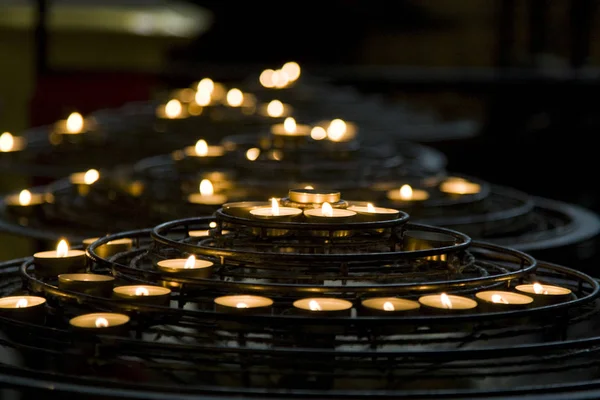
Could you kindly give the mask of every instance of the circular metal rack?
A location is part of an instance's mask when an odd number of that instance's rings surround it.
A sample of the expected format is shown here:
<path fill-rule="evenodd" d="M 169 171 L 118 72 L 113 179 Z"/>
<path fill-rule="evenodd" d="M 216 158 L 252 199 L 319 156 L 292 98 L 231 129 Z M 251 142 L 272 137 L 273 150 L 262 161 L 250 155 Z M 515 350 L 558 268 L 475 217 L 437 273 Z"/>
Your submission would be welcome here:
<path fill-rule="evenodd" d="M 598 384 L 600 338 L 595 332 L 600 316 L 598 281 L 574 269 L 538 261 L 521 251 L 472 240 L 467 235 L 448 229 L 410 223 L 405 212 L 382 221 L 313 222 L 302 217 L 285 222 L 251 218 L 249 212 L 269 203 L 227 203 L 212 216 L 171 221 L 152 228 L 119 233 L 101 238 L 87 247 L 88 270 L 115 277 L 115 285 L 152 285 L 171 289 L 169 300 L 161 305 L 140 301 L 144 296 L 127 299 L 95 295 L 59 288 L 55 276 L 48 276 L 33 258 L 1 263 L 2 296 L 33 294 L 47 298 L 45 320 L 32 323 L 1 315 L 3 361 L 0 370 L 2 386 L 28 394 L 71 394 L 99 396 L 105 398 L 354 398 L 519 398 L 546 395 L 571 399 L 585 398 L 580 394 Z M 464 309 L 422 307 L 408 311 L 367 309 L 362 301 L 373 298 L 401 298 L 415 301 L 426 295 L 452 295 L 474 300 L 480 291 L 516 292 L 516 285 L 537 282 L 569 289 L 568 294 L 548 303 L 548 297 L 538 295 L 526 309 L 499 308 L 477 299 L 476 307 Z M 131 321 L 119 331 L 77 330 L 68 324 L 72 317 L 95 312 L 116 312 L 128 315 Z M 158 269 L 159 261 L 191 256 L 214 264 L 211 274 L 193 277 Z M 273 300 L 267 308 L 227 307 L 215 300 L 230 295 L 257 296 Z M 334 299 L 351 305 L 340 314 L 317 308 L 304 309 L 294 305 L 306 297 L 315 300 Z M 107 256 L 100 250 L 120 239 L 132 239 L 133 248 Z M 412 247 L 414 237 L 422 246 Z"/>

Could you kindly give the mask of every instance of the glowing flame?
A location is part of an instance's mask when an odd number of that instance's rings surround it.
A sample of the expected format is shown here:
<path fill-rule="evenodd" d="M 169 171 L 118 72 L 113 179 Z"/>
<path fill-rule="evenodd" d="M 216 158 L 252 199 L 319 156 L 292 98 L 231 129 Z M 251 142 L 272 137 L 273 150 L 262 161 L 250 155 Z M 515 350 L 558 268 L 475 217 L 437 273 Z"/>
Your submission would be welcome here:
<path fill-rule="evenodd" d="M 213 80 L 209 78 L 204 78 L 198 83 L 197 87 L 197 91 L 200 92 L 208 93 L 208 95 L 212 94 L 215 85 L 214 84 Z"/>
<path fill-rule="evenodd" d="M 311 138 L 314 140 L 322 140 L 326 138 L 328 133 L 326 131 L 323 127 L 317 126 L 311 129 Z"/>
<path fill-rule="evenodd" d="M 367 206 L 367 212 L 372 213 L 374 213 L 376 211 L 374 206 L 372 205 L 374 204 L 368 203 Z"/>
<path fill-rule="evenodd" d="M 23 308 L 28 306 L 28 300 L 24 298 L 22 298 L 18 300 L 15 305 L 15 308 Z"/>
<path fill-rule="evenodd" d="M 19 195 L 19 204 L 23 206 L 26 206 L 30 204 L 32 199 L 32 195 L 30 191 L 26 190 L 22 190 Z"/>
<path fill-rule="evenodd" d="M 281 70 L 276 70 L 272 73 L 271 77 L 272 83 L 274 87 L 278 88 L 282 88 L 286 86 L 287 86 L 290 81 L 289 75 L 285 72 Z"/>
<path fill-rule="evenodd" d="M 403 200 L 408 200 L 412 199 L 413 195 L 413 190 L 411 186 L 407 184 L 406 184 L 402 186 L 401 187 L 399 191 L 400 197 Z"/>
<path fill-rule="evenodd" d="M 293 133 L 296 131 L 296 127 L 297 127 L 295 119 L 293 117 L 289 117 L 284 120 L 284 124 L 283 124 L 285 132 L 289 133 Z"/>
<path fill-rule="evenodd" d="M 395 311 L 395 307 L 394 306 L 391 302 L 387 301 L 383 304 L 383 310 L 388 311 Z"/>
<path fill-rule="evenodd" d="M 184 264 L 184 269 L 191 269 L 195 267 L 195 265 L 196 259 L 194 255 L 190 255 L 187 259 Z"/>
<path fill-rule="evenodd" d="M 12 134 L 8 132 L 4 132 L 0 137 L 0 151 L 3 152 L 7 152 L 12 150 L 14 145 L 14 138 Z"/>
<path fill-rule="evenodd" d="M 246 303 L 242 302 L 239 302 L 236 304 L 236 308 L 249 308 L 249 307 Z"/>
<path fill-rule="evenodd" d="M 289 62 L 285 63 L 281 69 L 284 73 L 286 73 L 288 77 L 290 82 L 296 81 L 300 76 L 301 72 L 301 69 L 298 63 L 291 61 L 293 62 Z"/>
<path fill-rule="evenodd" d="M 217 227 L 217 223 L 213 221 L 214 222 L 210 222 L 209 225 L 210 228 L 215 228 Z"/>
<path fill-rule="evenodd" d="M 200 184 L 199 189 L 199 191 L 202 196 L 212 196 L 214 193 L 214 189 L 213 185 L 211 181 L 207 179 L 203 179 Z"/>
<path fill-rule="evenodd" d="M 331 205 L 327 202 L 322 203 L 321 212 L 323 216 L 332 217 L 333 215 L 333 209 Z"/>
<path fill-rule="evenodd" d="M 85 184 L 90 185 L 97 181 L 98 180 L 100 176 L 99 172 L 95 169 L 89 169 L 84 175 L 84 179 L 83 179 Z"/>
<path fill-rule="evenodd" d="M 347 130 L 347 126 L 344 120 L 338 119 L 333 119 L 330 123 L 327 129 L 327 137 L 332 141 L 336 142 L 341 140 L 344 136 Z"/>
<path fill-rule="evenodd" d="M 84 122 L 82 115 L 76 112 L 72 112 L 67 119 L 66 124 L 66 128 L 69 133 L 77 133 L 81 132 L 83 128 Z"/>
<path fill-rule="evenodd" d="M 322 311 L 322 309 L 319 303 L 315 300 L 311 300 L 309 303 L 309 307 L 311 311 Z"/>
<path fill-rule="evenodd" d="M 251 148 L 247 150 L 246 154 L 246 158 L 251 161 L 254 161 L 259 157 L 260 153 L 260 149 L 258 148 Z"/>
<path fill-rule="evenodd" d="M 271 205 L 272 215 L 275 216 L 279 216 L 280 214 L 280 210 L 279 205 L 277 199 L 273 198 L 271 200 Z"/>
<path fill-rule="evenodd" d="M 137 287 L 135 291 L 135 295 L 138 296 L 147 296 L 149 295 L 149 291 L 147 288 L 143 287 Z"/>
<path fill-rule="evenodd" d="M 209 105 L 212 99 L 212 97 L 211 92 L 198 90 L 195 95 L 194 99 L 196 103 L 200 106 L 205 106 Z"/>
<path fill-rule="evenodd" d="M 498 294 L 494 294 L 491 296 L 491 300 L 494 304 L 495 303 L 509 304 L 509 302 L 500 295 Z"/>
<path fill-rule="evenodd" d="M 68 244 L 66 240 L 63 239 L 58 242 L 56 253 L 57 253 L 57 257 L 67 257 L 68 255 L 69 248 Z"/>
<path fill-rule="evenodd" d="M 284 111 L 284 107 L 282 102 L 278 100 L 272 100 L 267 106 L 267 112 L 270 117 L 279 117 L 283 115 Z"/>
<path fill-rule="evenodd" d="M 202 139 L 201 139 L 196 142 L 195 149 L 195 151 L 197 155 L 203 157 L 207 155 L 208 153 L 208 145 L 206 141 Z"/>
<path fill-rule="evenodd" d="M 236 88 L 235 88 L 228 90 L 226 97 L 227 103 L 232 107 L 238 107 L 242 105 L 244 98 L 242 91 Z"/>
<path fill-rule="evenodd" d="M 448 309 L 452 309 L 453 307 L 452 303 L 448 295 L 444 293 L 443 292 L 440 296 L 440 300 L 443 306 Z"/>
<path fill-rule="evenodd" d="M 95 326 L 98 328 L 105 328 L 109 326 L 109 323 L 107 319 L 102 317 L 98 317 L 95 321 Z"/>
<path fill-rule="evenodd" d="M 273 75 L 274 71 L 271 69 L 266 69 L 260 74 L 259 79 L 260 82 L 263 87 L 270 88 L 274 87 L 273 79 Z"/>
<path fill-rule="evenodd" d="M 314 187 L 310 185 L 308 185 L 304 187 L 304 189 L 309 190 L 314 190 Z"/>
<path fill-rule="evenodd" d="M 543 285 L 542 285 L 538 283 L 534 283 L 533 285 L 533 289 L 535 294 L 548 294 L 548 291 L 544 289 Z"/>
<path fill-rule="evenodd" d="M 180 116 L 182 112 L 182 106 L 179 100 L 175 99 L 171 99 L 173 100 L 168 101 L 166 105 L 165 106 L 165 113 L 168 118 L 176 118 Z"/>

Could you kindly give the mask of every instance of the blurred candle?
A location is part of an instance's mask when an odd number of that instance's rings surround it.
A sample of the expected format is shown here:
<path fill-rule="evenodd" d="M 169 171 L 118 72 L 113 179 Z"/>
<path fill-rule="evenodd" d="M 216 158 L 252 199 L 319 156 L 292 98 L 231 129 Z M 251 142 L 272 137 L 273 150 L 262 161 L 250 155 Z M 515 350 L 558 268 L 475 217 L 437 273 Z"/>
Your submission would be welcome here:
<path fill-rule="evenodd" d="M 406 184 L 400 187 L 400 189 L 396 189 L 388 191 L 387 195 L 388 199 L 395 201 L 404 202 L 418 202 L 427 200 L 429 198 L 429 194 L 427 191 L 418 189 L 413 189 L 410 185 Z"/>
<path fill-rule="evenodd" d="M 193 204 L 206 205 L 221 205 L 227 201 L 227 197 L 222 194 L 215 194 L 213 185 L 211 181 L 207 179 L 203 179 L 199 186 L 199 193 L 193 193 L 188 196 L 188 202 Z"/>
<path fill-rule="evenodd" d="M 25 138 L 21 137 L 14 137 L 10 132 L 5 132 L 0 135 L 0 152 L 4 152 L 6 153 L 11 152 L 15 152 L 23 150 L 26 146 L 26 142 Z"/>
<path fill-rule="evenodd" d="M 476 194 L 481 191 L 481 185 L 469 181 L 462 178 L 450 178 L 440 184 L 439 188 L 442 192 L 453 195 L 465 195 Z"/>
<path fill-rule="evenodd" d="M 283 123 L 276 124 L 272 125 L 271 129 L 271 133 L 274 135 L 286 137 L 288 136 L 291 137 L 298 136 L 302 137 L 309 136 L 311 132 L 311 126 L 302 124 L 297 124 L 295 119 L 292 117 L 287 117 Z"/>

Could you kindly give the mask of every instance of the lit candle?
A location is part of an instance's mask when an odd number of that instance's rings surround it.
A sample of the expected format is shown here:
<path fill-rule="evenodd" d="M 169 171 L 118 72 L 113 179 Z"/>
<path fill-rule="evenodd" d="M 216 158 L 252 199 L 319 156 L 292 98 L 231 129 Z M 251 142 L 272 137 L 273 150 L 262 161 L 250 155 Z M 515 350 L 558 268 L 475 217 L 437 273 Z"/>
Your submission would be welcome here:
<path fill-rule="evenodd" d="M 438 313 L 443 312 L 454 312 L 452 313 L 468 312 L 474 310 L 478 305 L 476 301 L 467 297 L 452 295 L 447 295 L 445 292 L 438 295 L 426 295 L 419 298 L 419 303 L 426 308 Z"/>
<path fill-rule="evenodd" d="M 46 203 L 46 201 L 50 196 L 46 193 L 32 193 L 28 190 L 24 189 L 19 194 L 9 195 L 4 198 L 4 202 L 7 212 L 13 214 L 20 216 L 29 217 L 41 212 L 42 205 Z"/>
<path fill-rule="evenodd" d="M 100 246 L 96 247 L 95 252 L 99 257 L 104 258 L 108 258 L 120 253 L 129 251 L 133 246 L 133 240 L 129 238 L 122 238 L 118 239 L 112 240 Z M 82 240 L 85 248 L 101 238 L 89 238 Z"/>
<path fill-rule="evenodd" d="M 26 146 L 26 139 L 22 137 L 17 137 L 8 132 L 5 132 L 0 135 L 0 152 L 7 153 L 13 152 L 17 152 L 23 150 Z"/>
<path fill-rule="evenodd" d="M 333 142 L 347 142 L 353 140 L 356 136 L 357 128 L 355 124 L 336 118 L 329 122 L 317 124 L 325 133 L 324 138 L 320 130 L 310 134 L 316 140 L 321 140 L 326 138 Z"/>
<path fill-rule="evenodd" d="M 288 197 L 290 201 L 297 203 L 308 204 L 321 204 L 325 202 L 336 203 L 340 201 L 341 195 L 339 191 L 333 191 L 317 190 L 311 187 L 306 187 L 302 189 L 290 189 L 288 193 Z"/>
<path fill-rule="evenodd" d="M 116 334 L 126 330 L 126 327 L 131 318 L 125 314 L 115 313 L 108 313 L 93 313 L 81 315 L 70 319 L 69 323 L 72 328 L 77 330 L 100 334 Z"/>
<path fill-rule="evenodd" d="M 190 157 L 194 157 L 202 159 L 207 159 L 215 157 L 222 157 L 225 153 L 225 149 L 223 146 L 213 145 L 209 145 L 205 140 L 201 139 L 196 142 L 195 146 L 189 146 L 184 148 L 184 152 L 185 156 Z"/>
<path fill-rule="evenodd" d="M 114 277 L 108 275 L 104 275 L 89 273 L 74 273 L 72 274 L 60 274 L 58 277 L 58 285 L 59 289 L 83 293 L 90 295 L 107 297 L 110 296 L 113 287 Z"/>
<path fill-rule="evenodd" d="M 420 309 L 420 304 L 416 301 L 392 297 L 381 297 L 377 298 L 373 298 L 364 300 L 360 303 L 364 307 L 363 313 L 367 315 L 388 315 L 405 314 L 417 311 Z"/>
<path fill-rule="evenodd" d="M 398 218 L 400 214 L 399 210 L 388 208 L 376 207 L 371 203 L 367 203 L 367 206 L 352 205 L 346 209 L 356 212 L 358 214 L 359 220 L 368 222 L 373 221 L 381 221 L 392 220 Z"/>
<path fill-rule="evenodd" d="M 302 213 L 302 209 L 291 207 L 281 207 L 277 199 L 271 198 L 271 207 L 258 207 L 249 211 L 252 218 L 257 219 L 274 221 L 285 222 L 295 221 Z M 282 236 L 287 234 L 290 230 L 269 228 L 264 230 L 260 228 L 253 228 L 252 230 L 255 235 L 260 235 L 264 233 L 269 236 Z"/>
<path fill-rule="evenodd" d="M 347 222 L 353 219 L 354 216 L 356 216 L 356 212 L 348 209 L 333 208 L 328 202 L 324 202 L 320 208 L 304 209 L 304 214 L 310 222 L 340 223 Z"/>
<path fill-rule="evenodd" d="M 186 110 L 178 99 L 170 99 L 166 104 L 162 105 L 157 108 L 156 113 L 157 117 L 164 119 L 183 119 L 189 116 Z"/>
<path fill-rule="evenodd" d="M 315 316 L 349 316 L 352 308 L 352 303 L 346 300 L 333 298 L 306 298 L 294 301 L 293 305 L 300 313 Z"/>
<path fill-rule="evenodd" d="M 201 278 L 209 278 L 212 274 L 214 264 L 210 261 L 198 259 L 193 255 L 191 255 L 187 258 L 182 258 L 161 260 L 156 263 L 156 267 L 161 271 L 169 274 L 188 277 Z"/>
<path fill-rule="evenodd" d="M 287 117 L 283 123 L 275 124 L 271 127 L 271 134 L 284 137 L 304 137 L 309 136 L 311 132 L 311 128 L 309 125 L 301 124 L 297 124 L 295 119 L 292 117 Z"/>
<path fill-rule="evenodd" d="M 476 298 L 481 301 L 479 303 L 481 310 L 486 312 L 503 311 L 526 308 L 533 302 L 533 298 L 529 296 L 517 293 L 505 291 L 495 291 L 483 291 L 476 293 Z"/>
<path fill-rule="evenodd" d="M 93 120 L 89 119 L 88 120 L 84 119 L 82 115 L 77 112 L 72 112 L 66 120 L 61 120 L 56 122 L 54 126 L 53 133 L 61 135 L 77 135 L 88 131 L 92 129 L 94 124 Z"/>
<path fill-rule="evenodd" d="M 203 179 L 199 186 L 199 193 L 193 193 L 188 196 L 188 202 L 195 204 L 208 205 L 221 205 L 227 201 L 227 197 L 222 194 L 215 194 L 213 185 L 211 181 L 207 179 Z"/>
<path fill-rule="evenodd" d="M 568 288 L 552 285 L 541 284 L 537 282 L 530 284 L 517 285 L 515 289 L 520 292 L 524 293 L 533 298 L 536 304 L 541 305 L 546 305 L 559 303 L 567 301 L 572 298 L 572 291 Z"/>
<path fill-rule="evenodd" d="M 403 251 L 414 251 L 427 250 L 453 246 L 456 244 L 456 240 L 453 236 L 437 232 L 433 232 L 413 230 L 406 230 L 403 234 Z M 439 261 L 447 261 L 447 254 L 440 254 L 426 257 L 424 258 L 428 260 Z"/>
<path fill-rule="evenodd" d="M 443 192 L 452 195 L 470 195 L 479 193 L 481 190 L 481 185 L 461 178 L 452 177 L 454 178 L 449 178 L 440 184 L 439 189 Z"/>
<path fill-rule="evenodd" d="M 216 312 L 231 313 L 256 314 L 261 314 L 270 313 L 273 304 L 273 300 L 267 297 L 251 295 L 230 295 L 226 296 L 222 296 L 214 299 Z"/>
<path fill-rule="evenodd" d="M 188 231 L 188 235 L 191 237 L 208 237 L 211 233 L 210 229 L 211 230 L 217 227 L 217 223 L 213 221 L 209 223 L 209 229 L 191 230 Z"/>
<path fill-rule="evenodd" d="M 267 117 L 276 118 L 287 117 L 291 114 L 292 110 L 291 106 L 283 103 L 279 100 L 273 100 L 268 103 L 261 105 L 258 111 L 260 115 Z"/>
<path fill-rule="evenodd" d="M 39 322 L 43 321 L 45 311 L 46 299 L 42 297 L 23 295 L 21 296 L 13 296 L 0 298 L 0 315 L 7 318 L 23 321 L 32 322 Z"/>
<path fill-rule="evenodd" d="M 226 104 L 231 107 L 242 107 L 247 101 L 245 94 L 240 90 L 236 88 L 232 88 L 227 92 L 226 97 Z"/>
<path fill-rule="evenodd" d="M 85 172 L 74 173 L 70 175 L 70 181 L 74 186 L 77 190 L 80 195 L 84 196 L 88 194 L 91 186 L 100 179 L 100 174 L 98 170 L 94 169 L 90 169 Z"/>
<path fill-rule="evenodd" d="M 117 298 L 124 299 L 132 302 L 157 305 L 165 305 L 169 302 L 171 291 L 170 289 L 158 286 L 144 285 L 129 285 L 125 286 L 120 286 L 113 288 L 113 296 Z"/>
<path fill-rule="evenodd" d="M 299 78 L 301 74 L 301 69 L 298 63 L 293 61 L 289 61 L 291 62 L 287 62 L 282 66 L 281 71 L 285 73 L 290 83 L 294 82 L 299 79 Z"/>
<path fill-rule="evenodd" d="M 387 198 L 394 201 L 411 203 L 412 202 L 419 202 L 427 200 L 430 197 L 428 192 L 424 190 L 420 189 L 413 189 L 410 185 L 406 184 L 400 187 L 400 189 L 396 189 L 388 191 Z"/>
<path fill-rule="evenodd" d="M 42 276 L 57 276 L 64 273 L 80 272 L 84 270 L 87 258 L 84 250 L 75 250 L 69 249 L 67 241 L 63 239 L 59 241 L 56 250 L 40 252 L 34 254 L 34 263 L 36 273 Z"/>

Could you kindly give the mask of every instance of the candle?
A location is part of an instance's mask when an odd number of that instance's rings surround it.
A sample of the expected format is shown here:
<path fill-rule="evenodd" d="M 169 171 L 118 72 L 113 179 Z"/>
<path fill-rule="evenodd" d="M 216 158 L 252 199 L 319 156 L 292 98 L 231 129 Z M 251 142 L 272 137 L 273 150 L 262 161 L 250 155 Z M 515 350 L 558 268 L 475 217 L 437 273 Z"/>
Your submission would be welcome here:
<path fill-rule="evenodd" d="M 13 136 L 10 132 L 5 132 L 0 135 L 0 152 L 7 153 L 20 151 L 25 148 L 27 143 L 25 138 Z"/>
<path fill-rule="evenodd" d="M 291 106 L 283 103 L 279 100 L 273 100 L 268 103 L 261 105 L 259 109 L 259 114 L 268 117 L 274 118 L 287 117 L 291 114 L 292 110 Z"/>
<path fill-rule="evenodd" d="M 9 195 L 4 198 L 4 202 L 7 212 L 18 216 L 29 217 L 37 213 L 41 213 L 43 204 L 45 204 L 47 200 L 51 200 L 49 194 L 45 193 L 32 193 L 28 190 L 24 189 L 19 194 Z"/>
<path fill-rule="evenodd" d="M 34 263 L 36 273 L 46 277 L 53 276 L 57 276 L 64 273 L 80 272 L 84 270 L 87 258 L 84 250 L 70 250 L 67 241 L 63 239 L 59 241 L 56 250 L 40 252 L 34 254 Z"/>
<path fill-rule="evenodd" d="M 236 88 L 232 88 L 227 92 L 226 97 L 226 104 L 231 107 L 240 107 L 248 103 L 248 100 L 245 95 L 242 91 Z"/>
<path fill-rule="evenodd" d="M 283 123 L 275 124 L 271 127 L 271 133 L 278 136 L 285 137 L 305 137 L 310 135 L 311 129 L 310 125 L 297 124 L 295 119 L 292 117 L 287 117 Z"/>
<path fill-rule="evenodd" d="M 332 119 L 327 125 L 325 129 L 327 139 L 333 142 L 347 142 L 355 138 L 357 129 L 356 125 L 347 122 L 341 119 Z"/>
<path fill-rule="evenodd" d="M 183 107 L 181 103 L 178 99 L 171 99 L 165 104 L 158 107 L 156 111 L 157 116 L 162 119 L 183 119 L 188 117 L 188 113 Z"/>
<path fill-rule="evenodd" d="M 126 327 L 131 318 L 125 314 L 104 312 L 102 313 L 93 313 L 81 315 L 70 319 L 69 323 L 72 328 L 77 330 L 100 334 L 116 334 L 126 330 Z"/>
<path fill-rule="evenodd" d="M 306 298 L 294 301 L 293 305 L 300 313 L 315 316 L 350 316 L 352 307 L 352 303 L 346 300 L 333 298 Z"/>
<path fill-rule="evenodd" d="M 94 121 L 91 119 L 85 120 L 81 114 L 77 112 L 72 112 L 66 120 L 61 120 L 56 122 L 54 126 L 53 133 L 63 135 L 77 135 L 88 131 L 93 129 L 94 125 Z"/>
<path fill-rule="evenodd" d="M 62 274 L 58 275 L 58 285 L 59 289 L 82 293 L 90 295 L 108 297 L 113 289 L 114 277 L 110 276 L 90 273 L 74 273 L 72 274 Z"/>
<path fill-rule="evenodd" d="M 42 297 L 23 295 L 21 296 L 13 296 L 0 298 L 0 315 L 7 318 L 23 321 L 32 322 L 39 322 L 43 321 L 45 311 L 46 299 Z"/>
<path fill-rule="evenodd" d="M 481 190 L 481 185 L 466 180 L 462 178 L 453 177 L 448 179 L 440 184 L 439 188 L 442 192 L 453 195 L 470 195 L 479 193 Z"/>
<path fill-rule="evenodd" d="M 276 198 L 271 198 L 271 207 L 258 207 L 249 211 L 252 218 L 257 219 L 274 221 L 285 222 L 295 221 L 302 213 L 302 209 L 291 207 L 281 207 Z M 282 229 L 277 229 L 267 228 L 264 232 L 268 236 L 282 236 L 288 233 L 290 230 Z M 252 230 L 255 235 L 261 235 L 263 232 L 263 228 L 253 228 Z"/>
<path fill-rule="evenodd" d="M 259 314 L 270 313 L 273 300 L 267 297 L 251 295 L 229 295 L 227 296 L 222 296 L 214 299 L 215 309 L 217 312 L 230 313 Z"/>
<path fill-rule="evenodd" d="M 388 208 L 376 207 L 371 203 L 367 203 L 367 206 L 352 205 L 346 209 L 356 212 L 359 216 L 359 220 L 368 222 L 373 221 L 383 221 L 397 219 L 400 214 L 399 210 Z"/>
<path fill-rule="evenodd" d="M 364 308 L 363 312 L 367 315 L 393 315 L 401 313 L 406 314 L 410 312 L 418 311 L 420 308 L 420 304 L 416 301 L 392 297 L 381 297 L 377 298 L 373 298 L 364 300 L 360 303 Z"/>
<path fill-rule="evenodd" d="M 339 202 L 341 198 L 341 195 L 339 191 L 335 191 L 317 190 L 311 187 L 307 187 L 302 189 L 290 189 L 288 193 L 288 198 L 293 202 L 307 204 L 320 204 L 325 202 L 334 203 Z"/>
<path fill-rule="evenodd" d="M 100 174 L 98 170 L 94 169 L 90 169 L 85 172 L 74 173 L 70 175 L 70 181 L 75 187 L 80 195 L 84 196 L 88 194 L 90 189 L 90 185 L 94 185 L 93 184 L 100 179 Z"/>
<path fill-rule="evenodd" d="M 118 239 L 112 240 L 100 246 L 96 247 L 95 251 L 98 256 L 102 258 L 108 258 L 120 253 L 128 251 L 133 247 L 133 240 L 129 238 L 122 238 Z M 82 240 L 85 248 L 101 238 L 89 238 Z"/>
<path fill-rule="evenodd" d="M 526 308 L 533 302 L 533 298 L 529 296 L 517 293 L 505 291 L 496 291 L 493 290 L 489 291 L 483 291 L 476 293 L 477 300 L 481 300 L 479 304 L 481 309 L 486 312 L 503 311 Z"/>
<path fill-rule="evenodd" d="M 209 278 L 212 274 L 214 264 L 210 261 L 198 259 L 193 255 L 191 255 L 187 258 L 182 258 L 161 260 L 156 263 L 156 267 L 161 271 L 170 274 L 179 276 L 199 278 Z"/>
<path fill-rule="evenodd" d="M 447 295 L 445 292 L 438 295 L 426 295 L 419 298 L 418 300 L 421 305 L 432 311 L 438 312 L 455 312 L 453 313 L 468 312 L 477 308 L 477 302 L 469 298 L 455 295 Z"/>
<path fill-rule="evenodd" d="M 453 236 L 437 232 L 433 232 L 412 230 L 408 230 L 403 232 L 403 251 L 416 251 L 434 249 L 445 247 L 450 247 L 456 245 L 456 240 Z M 447 254 L 439 254 L 430 256 L 424 258 L 428 260 L 437 261 L 447 261 Z"/>
<path fill-rule="evenodd" d="M 169 302 L 171 291 L 170 289 L 158 286 L 144 285 L 129 285 L 125 286 L 120 286 L 113 288 L 113 295 L 114 297 L 127 300 L 131 302 L 156 305 L 165 305 Z"/>
<path fill-rule="evenodd" d="M 324 202 L 320 208 L 312 209 L 305 209 L 304 214 L 308 221 L 308 222 L 319 223 L 335 223 L 342 224 L 351 221 L 356 215 L 355 211 L 345 209 L 333 208 L 328 202 Z M 311 233 L 316 236 L 346 237 L 352 235 L 352 231 L 348 230 L 337 230 L 333 231 L 321 230 L 315 230 Z"/>
<path fill-rule="evenodd" d="M 208 205 L 221 205 L 227 201 L 227 197 L 222 194 L 215 194 L 213 185 L 211 181 L 207 179 L 203 179 L 199 186 L 199 193 L 193 193 L 188 196 L 188 202 L 195 204 Z"/>
<path fill-rule="evenodd" d="M 533 298 L 536 304 L 541 305 L 547 305 L 559 303 L 567 301 L 572 298 L 572 293 L 570 289 L 558 286 L 542 284 L 536 282 L 532 284 L 517 285 L 515 289 L 520 292 L 524 293 Z"/>
<path fill-rule="evenodd" d="M 413 189 L 410 185 L 406 184 L 400 187 L 400 189 L 396 189 L 388 191 L 387 198 L 394 201 L 405 202 L 409 203 L 412 202 L 418 202 L 427 200 L 430 197 L 428 192 L 424 190 L 420 189 Z"/>

